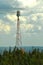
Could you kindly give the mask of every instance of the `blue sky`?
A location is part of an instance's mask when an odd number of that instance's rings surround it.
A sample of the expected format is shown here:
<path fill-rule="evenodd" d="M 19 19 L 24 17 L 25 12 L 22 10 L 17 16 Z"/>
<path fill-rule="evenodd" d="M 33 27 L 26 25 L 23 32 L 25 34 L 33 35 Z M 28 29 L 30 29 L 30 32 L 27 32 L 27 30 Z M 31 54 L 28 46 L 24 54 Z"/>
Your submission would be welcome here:
<path fill-rule="evenodd" d="M 20 10 L 21 13 L 20 18 L 20 28 L 21 36 L 22 46 L 43 46 L 43 0 L 0 0 L 0 46 L 15 46 L 16 44 L 16 39 L 17 25 L 16 26 L 17 22 L 17 18 L 16 14 L 17 10 Z"/>

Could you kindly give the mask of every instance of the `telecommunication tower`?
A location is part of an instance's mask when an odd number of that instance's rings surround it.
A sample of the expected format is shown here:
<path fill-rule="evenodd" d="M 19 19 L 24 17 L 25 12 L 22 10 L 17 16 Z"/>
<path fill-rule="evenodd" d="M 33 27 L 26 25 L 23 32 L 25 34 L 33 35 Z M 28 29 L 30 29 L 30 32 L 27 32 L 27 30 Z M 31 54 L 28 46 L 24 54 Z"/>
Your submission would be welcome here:
<path fill-rule="evenodd" d="M 16 46 L 21 46 L 22 42 L 21 43 L 21 38 L 20 27 L 20 20 L 19 22 L 20 11 L 17 11 L 17 28 L 16 39 Z"/>

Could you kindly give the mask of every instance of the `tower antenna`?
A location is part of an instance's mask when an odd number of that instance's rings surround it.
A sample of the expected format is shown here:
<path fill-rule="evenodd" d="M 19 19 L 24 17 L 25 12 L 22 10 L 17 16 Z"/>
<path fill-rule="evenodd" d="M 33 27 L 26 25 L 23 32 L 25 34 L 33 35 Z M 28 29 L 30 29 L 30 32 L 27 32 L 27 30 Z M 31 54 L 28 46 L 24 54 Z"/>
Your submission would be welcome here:
<path fill-rule="evenodd" d="M 20 11 L 17 11 L 17 28 L 16 39 L 16 46 L 21 46 L 22 42 L 21 43 L 21 38 L 20 27 L 20 20 L 19 19 L 20 15 Z"/>

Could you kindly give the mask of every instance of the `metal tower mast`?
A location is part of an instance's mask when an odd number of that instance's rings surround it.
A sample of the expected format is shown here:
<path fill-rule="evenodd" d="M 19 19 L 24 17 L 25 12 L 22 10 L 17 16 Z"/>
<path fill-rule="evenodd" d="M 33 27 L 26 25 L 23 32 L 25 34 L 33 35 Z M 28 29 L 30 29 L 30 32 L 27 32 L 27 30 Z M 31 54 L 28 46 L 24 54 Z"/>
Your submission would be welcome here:
<path fill-rule="evenodd" d="M 20 27 L 20 20 L 19 22 L 20 11 L 17 11 L 17 28 L 16 39 L 16 46 L 21 46 L 21 42 L 22 44 L 21 39 Z"/>

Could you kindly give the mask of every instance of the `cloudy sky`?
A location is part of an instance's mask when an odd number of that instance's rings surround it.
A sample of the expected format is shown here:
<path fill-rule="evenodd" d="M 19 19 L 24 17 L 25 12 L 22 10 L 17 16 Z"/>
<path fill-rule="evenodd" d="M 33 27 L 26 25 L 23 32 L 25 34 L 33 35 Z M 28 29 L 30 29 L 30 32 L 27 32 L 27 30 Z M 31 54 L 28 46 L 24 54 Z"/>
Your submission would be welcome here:
<path fill-rule="evenodd" d="M 0 46 L 15 46 L 16 44 L 16 39 L 17 25 L 17 18 L 16 14 L 17 10 L 20 10 L 20 14 L 21 12 L 20 17 L 20 28 L 21 36 L 22 46 L 43 46 L 43 0 L 0 0 Z"/>

